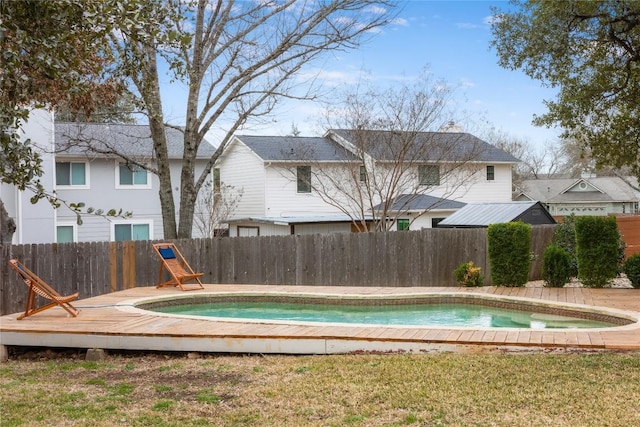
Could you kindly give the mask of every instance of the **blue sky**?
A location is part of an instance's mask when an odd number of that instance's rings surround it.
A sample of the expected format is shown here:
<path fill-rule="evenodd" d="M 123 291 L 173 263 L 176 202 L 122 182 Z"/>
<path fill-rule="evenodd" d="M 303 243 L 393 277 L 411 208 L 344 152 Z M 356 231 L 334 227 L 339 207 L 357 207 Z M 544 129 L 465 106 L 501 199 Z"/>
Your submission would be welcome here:
<path fill-rule="evenodd" d="M 537 147 L 557 140 L 558 130 L 534 127 L 531 123 L 534 114 L 543 114 L 546 110 L 542 100 L 555 98 L 555 91 L 544 87 L 521 72 L 504 69 L 498 65 L 496 52 L 490 48 L 491 35 L 490 22 L 492 5 L 503 9 L 509 6 L 506 1 L 461 0 L 410 0 L 403 3 L 403 9 L 394 24 L 384 28 L 357 50 L 336 53 L 321 63 L 321 67 L 311 71 L 319 72 L 326 87 L 344 87 L 358 81 L 358 75 L 364 71 L 379 85 L 389 85 L 398 80 L 418 75 L 427 66 L 434 78 L 443 79 L 454 89 L 456 110 L 468 112 L 478 122 L 484 120 L 499 130 L 519 139 L 526 140 Z M 243 130 L 237 133 L 281 135 L 290 134 L 293 123 L 306 136 L 317 136 L 320 132 L 315 119 L 323 108 L 313 103 L 289 103 L 279 110 L 276 119 L 269 125 Z M 478 130 L 468 123 L 459 123 L 467 131 L 477 134 Z"/>

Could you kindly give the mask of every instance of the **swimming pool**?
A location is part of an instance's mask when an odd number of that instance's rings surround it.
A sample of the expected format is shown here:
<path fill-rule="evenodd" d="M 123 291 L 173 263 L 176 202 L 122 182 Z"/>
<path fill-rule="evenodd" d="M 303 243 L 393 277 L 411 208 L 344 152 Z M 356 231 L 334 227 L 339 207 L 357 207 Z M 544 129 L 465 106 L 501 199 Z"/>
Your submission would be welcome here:
<path fill-rule="evenodd" d="M 207 317 L 219 320 L 236 320 L 262 322 L 318 323 L 399 326 L 499 328 L 558 329 L 606 328 L 634 323 L 632 320 L 606 313 L 587 311 L 579 308 L 550 304 L 535 304 L 521 300 L 488 298 L 475 295 L 456 294 L 449 296 L 444 295 L 418 296 L 399 298 L 337 298 L 302 295 L 293 296 L 257 295 L 235 295 L 199 296 L 152 301 L 137 306 L 141 308 L 169 315 Z"/>

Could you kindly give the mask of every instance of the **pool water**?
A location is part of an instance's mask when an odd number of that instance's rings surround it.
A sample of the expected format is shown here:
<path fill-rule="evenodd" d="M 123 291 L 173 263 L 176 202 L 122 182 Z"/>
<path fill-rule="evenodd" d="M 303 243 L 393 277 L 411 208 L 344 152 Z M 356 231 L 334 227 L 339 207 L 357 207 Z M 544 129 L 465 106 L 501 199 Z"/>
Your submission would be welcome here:
<path fill-rule="evenodd" d="M 417 326 L 527 328 L 541 329 L 552 328 L 597 328 L 617 326 L 611 323 L 571 317 L 470 304 L 412 304 L 390 305 L 353 305 L 264 302 L 217 302 L 215 303 L 173 305 L 155 308 L 151 311 L 175 314 L 204 316 L 221 318 L 337 323 L 383 325 L 404 325 Z"/>

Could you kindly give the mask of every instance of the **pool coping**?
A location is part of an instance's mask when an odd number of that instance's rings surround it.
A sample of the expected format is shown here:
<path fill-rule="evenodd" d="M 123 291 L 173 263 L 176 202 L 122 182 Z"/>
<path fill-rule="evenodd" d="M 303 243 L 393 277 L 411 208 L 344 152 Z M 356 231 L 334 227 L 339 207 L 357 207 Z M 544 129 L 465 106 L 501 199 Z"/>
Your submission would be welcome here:
<path fill-rule="evenodd" d="M 115 306 L 120 310 L 141 313 L 151 313 L 159 316 L 212 321 L 264 324 L 281 324 L 316 326 L 344 326 L 406 328 L 481 330 L 546 330 L 541 328 L 463 326 L 413 325 L 389 325 L 385 324 L 297 321 L 287 320 L 232 318 L 157 312 L 141 306 L 173 301 L 188 301 L 205 300 L 205 302 L 220 298 L 260 298 L 267 297 L 272 301 L 297 299 L 302 300 L 324 301 L 328 304 L 336 302 L 342 304 L 357 301 L 367 302 L 376 301 L 398 304 L 441 304 L 463 302 L 474 305 L 482 305 L 519 310 L 524 309 L 545 314 L 577 317 L 592 320 L 602 320 L 619 325 L 601 328 L 568 328 L 582 331 L 601 330 L 616 330 L 637 329 L 640 324 L 640 313 L 612 308 L 591 306 L 582 304 L 561 303 L 530 298 L 461 292 L 444 292 L 440 291 L 398 294 L 394 295 L 385 294 L 309 293 L 281 293 L 276 291 L 250 292 L 238 291 L 228 292 L 200 292 L 196 294 L 183 294 L 159 297 L 155 296 L 123 301 Z"/>
<path fill-rule="evenodd" d="M 53 308 L 19 321 L 16 313 L 0 317 L 0 345 L 88 348 L 187 352 L 317 354 L 372 352 L 521 352 L 580 351 L 640 351 L 640 324 L 606 328 L 571 330 L 526 330 L 518 328 L 487 328 L 397 327 L 322 325 L 272 324 L 179 318 L 134 310 L 131 303 L 137 300 L 172 297 L 187 297 L 200 293 L 240 293 L 325 294 L 366 296 L 375 295 L 390 297 L 423 294 L 475 294 L 500 298 L 514 297 L 535 303 L 556 303 L 583 306 L 589 309 L 630 313 L 636 318 L 640 317 L 640 289 L 534 288 L 429 288 L 284 286 L 270 285 L 206 285 L 204 290 L 184 292 L 173 288 L 138 287 L 78 301 L 73 304 L 81 310 L 78 317 L 69 319 L 61 308 Z"/>

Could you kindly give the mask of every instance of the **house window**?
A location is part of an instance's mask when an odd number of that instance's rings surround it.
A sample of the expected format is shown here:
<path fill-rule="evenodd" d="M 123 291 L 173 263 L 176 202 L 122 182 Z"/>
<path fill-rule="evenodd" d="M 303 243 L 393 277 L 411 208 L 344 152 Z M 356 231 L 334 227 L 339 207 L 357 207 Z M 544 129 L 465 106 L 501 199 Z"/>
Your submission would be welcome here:
<path fill-rule="evenodd" d="M 221 187 L 220 170 L 219 168 L 214 168 L 213 171 L 213 188 L 214 192 L 220 192 Z"/>
<path fill-rule="evenodd" d="M 359 169 L 359 181 L 362 182 L 366 182 L 367 180 L 367 176 L 366 167 L 363 165 L 361 165 Z"/>
<path fill-rule="evenodd" d="M 86 186 L 87 184 L 86 173 L 87 165 L 83 162 L 56 162 L 56 186 Z"/>
<path fill-rule="evenodd" d="M 297 193 L 311 193 L 311 166 L 297 166 Z"/>
<path fill-rule="evenodd" d="M 151 240 L 151 233 L 150 235 L 151 228 L 149 223 L 123 223 L 119 224 L 113 224 L 113 241 Z"/>
<path fill-rule="evenodd" d="M 431 221 L 431 227 L 433 228 L 437 228 L 439 223 L 445 219 L 446 218 L 432 218 Z"/>
<path fill-rule="evenodd" d="M 435 165 L 422 165 L 418 167 L 419 181 L 420 185 L 429 185 L 431 186 L 436 185 L 440 185 L 440 171 L 439 166 Z"/>
<path fill-rule="evenodd" d="M 135 187 L 150 188 L 150 184 L 147 171 L 143 168 L 137 165 L 120 162 L 118 164 L 118 175 L 117 188 L 131 188 Z"/>
<path fill-rule="evenodd" d="M 75 230 L 73 225 L 57 225 L 56 228 L 56 243 L 70 243 L 75 242 Z"/>
<path fill-rule="evenodd" d="M 397 225 L 397 231 L 402 231 L 409 230 L 410 222 L 410 220 L 408 219 L 398 219 L 396 223 Z"/>
<path fill-rule="evenodd" d="M 486 166 L 486 177 L 487 181 L 491 181 L 495 180 L 495 168 L 493 165 L 490 165 Z"/>
<path fill-rule="evenodd" d="M 259 227 L 251 226 L 238 226 L 237 229 L 237 236 L 240 237 L 249 237 L 258 236 L 260 235 L 260 231 Z"/>

